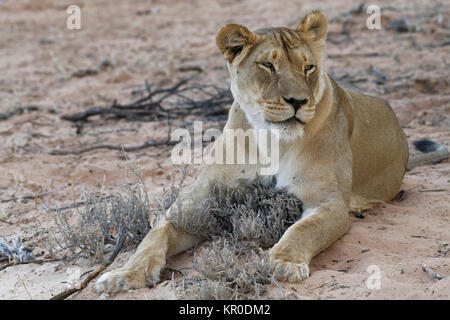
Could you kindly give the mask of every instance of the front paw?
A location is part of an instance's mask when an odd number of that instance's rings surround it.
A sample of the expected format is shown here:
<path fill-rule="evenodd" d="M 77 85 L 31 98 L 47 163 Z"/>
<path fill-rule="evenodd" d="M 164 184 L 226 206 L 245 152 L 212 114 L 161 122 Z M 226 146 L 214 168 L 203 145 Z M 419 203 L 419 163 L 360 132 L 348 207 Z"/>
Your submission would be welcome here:
<path fill-rule="evenodd" d="M 138 271 L 117 269 L 106 273 L 101 276 L 96 282 L 95 287 L 97 293 L 113 293 L 122 291 L 126 291 L 132 289 L 136 289 L 153 286 L 159 282 L 160 269 L 158 270 L 154 270 L 150 273 L 143 270 Z"/>
<path fill-rule="evenodd" d="M 274 271 L 274 276 L 278 281 L 297 282 L 304 280 L 308 278 L 310 273 L 309 267 L 307 263 L 296 263 L 280 260 L 273 257 L 270 258 L 270 262 Z"/>

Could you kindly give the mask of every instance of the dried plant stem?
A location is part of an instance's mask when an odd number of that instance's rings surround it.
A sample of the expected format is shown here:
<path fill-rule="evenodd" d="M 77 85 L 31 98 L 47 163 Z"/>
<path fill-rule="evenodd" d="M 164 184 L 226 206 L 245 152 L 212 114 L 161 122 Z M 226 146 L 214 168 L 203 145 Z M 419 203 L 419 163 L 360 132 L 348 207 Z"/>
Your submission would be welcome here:
<path fill-rule="evenodd" d="M 60 261 L 63 259 L 59 258 L 52 258 L 50 259 L 38 259 L 23 261 L 13 261 L 6 264 L 2 266 L 0 266 L 0 271 L 12 266 L 28 264 L 32 263 L 41 264 L 43 263 Z"/>
<path fill-rule="evenodd" d="M 98 115 L 111 115 L 131 121 L 161 121 L 180 118 L 189 115 L 211 116 L 224 115 L 227 113 L 227 107 L 233 102 L 233 98 L 229 89 L 220 88 L 212 85 L 207 85 L 197 84 L 185 86 L 192 79 L 189 77 L 180 80 L 171 87 L 152 90 L 151 86 L 146 82 L 146 95 L 133 103 L 120 105 L 116 100 L 109 107 L 101 107 L 97 106 L 75 114 L 62 116 L 61 119 L 76 122 L 87 121 L 90 117 Z M 196 100 L 185 95 L 191 92 L 197 92 L 208 98 Z M 180 100 L 178 103 L 174 104 L 169 98 L 176 98 Z"/>
<path fill-rule="evenodd" d="M 2 219 L 0 219 L 0 222 L 6 223 L 7 224 L 12 225 L 14 224 L 6 220 Z"/>
<path fill-rule="evenodd" d="M 440 275 L 435 272 L 429 267 L 425 264 L 422 264 L 422 267 L 423 271 L 427 272 L 431 277 L 437 279 L 437 280 L 441 280 L 446 278 L 446 276 L 444 276 Z"/>
<path fill-rule="evenodd" d="M 118 234 L 116 245 L 114 250 L 106 261 L 103 262 L 98 268 L 88 275 L 86 279 L 82 282 L 79 288 L 72 288 L 67 290 L 52 297 L 51 300 L 63 300 L 80 291 L 86 288 L 88 284 L 107 268 L 115 259 L 123 247 L 126 239 L 128 235 L 124 232 L 120 232 L 119 236 Z"/>
<path fill-rule="evenodd" d="M 41 198 L 49 194 L 50 193 L 42 193 L 40 194 L 30 195 L 26 195 L 15 197 L 13 197 L 5 199 L 0 200 L 0 203 L 4 203 L 14 201 L 21 200 L 25 200 Z"/>
<path fill-rule="evenodd" d="M 101 149 L 115 150 L 129 152 L 138 151 L 149 147 L 167 145 L 176 145 L 179 141 L 162 140 L 160 141 L 148 141 L 141 145 L 135 146 L 112 145 L 106 144 L 95 145 L 93 146 L 77 150 L 53 150 L 48 154 L 53 155 L 77 155 L 91 151 Z"/>
<path fill-rule="evenodd" d="M 19 107 L 9 112 L 5 113 L 0 113 L 0 121 L 5 121 L 14 116 L 18 114 L 21 114 L 33 111 L 38 111 L 41 109 L 37 106 L 28 106 L 24 107 Z"/>

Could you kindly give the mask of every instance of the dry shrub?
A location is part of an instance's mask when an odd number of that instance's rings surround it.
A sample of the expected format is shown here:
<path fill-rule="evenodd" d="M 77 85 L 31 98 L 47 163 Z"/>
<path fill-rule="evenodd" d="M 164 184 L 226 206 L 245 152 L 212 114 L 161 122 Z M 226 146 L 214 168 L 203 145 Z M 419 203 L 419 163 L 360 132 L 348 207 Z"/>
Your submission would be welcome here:
<path fill-rule="evenodd" d="M 172 204 L 176 202 L 184 186 L 185 180 L 189 174 L 192 168 L 187 165 L 183 165 L 179 170 L 173 169 L 171 175 L 171 183 L 168 189 L 164 188 L 160 198 L 154 199 L 156 206 L 155 215 L 159 218 L 161 218 L 171 206 Z M 179 180 L 177 183 L 177 179 Z"/>
<path fill-rule="evenodd" d="M 0 258 L 5 258 L 10 261 L 19 261 L 21 262 L 31 260 L 34 258 L 32 253 L 32 249 L 24 245 L 21 237 L 18 235 L 17 240 L 11 239 L 11 244 L 0 236 Z"/>
<path fill-rule="evenodd" d="M 127 185 L 123 193 L 107 198 L 102 198 L 84 190 L 85 207 L 74 213 L 79 216 L 76 224 L 70 223 L 68 213 L 58 212 L 56 222 L 62 237 L 61 248 L 70 250 L 72 259 L 81 256 L 89 258 L 91 262 L 102 261 L 106 245 L 115 243 L 117 233 L 124 231 L 128 234 L 126 246 L 135 247 L 150 230 L 149 217 L 160 218 L 172 204 L 178 205 L 178 209 L 171 220 L 177 227 L 189 233 L 201 235 L 212 241 L 195 257 L 193 265 L 195 275 L 176 284 L 180 298 L 197 299 L 260 299 L 266 292 L 266 286 L 274 282 L 272 270 L 261 247 L 269 247 L 275 244 L 287 229 L 301 217 L 302 205 L 300 200 L 284 191 L 275 189 L 275 180 L 265 184 L 259 179 L 245 189 L 235 189 L 229 188 L 218 182 L 213 182 L 209 189 L 209 197 L 203 201 L 196 201 L 192 214 L 185 215 L 178 199 L 189 169 L 186 165 L 182 170 L 177 184 L 177 174 L 173 172 L 171 185 L 155 202 L 152 211 L 147 192 L 140 174 L 135 184 Z"/>
<path fill-rule="evenodd" d="M 242 242 L 231 242 L 226 239 L 220 239 L 211 243 L 195 256 L 193 267 L 197 274 L 189 279 L 181 281 L 178 285 L 178 292 L 181 298 L 186 299 L 211 300 L 260 299 L 266 292 L 266 286 L 272 282 L 272 278 L 273 270 L 269 263 L 263 258 L 264 254 L 257 254 L 254 248 Z"/>
<path fill-rule="evenodd" d="M 54 239 L 61 249 L 69 251 L 68 259 L 73 260 L 78 257 L 84 257 L 89 259 L 93 263 L 102 261 L 104 257 L 105 249 L 106 244 L 116 244 L 116 237 L 119 231 L 128 234 L 125 247 L 136 247 L 145 236 L 151 228 L 150 223 L 150 203 L 146 189 L 140 174 L 138 174 L 134 171 L 137 175 L 137 181 L 135 184 L 127 185 L 123 188 L 123 192 L 110 197 L 100 197 L 86 190 L 83 191 L 83 197 L 85 200 L 85 206 L 76 210 L 72 214 L 68 214 L 67 211 L 58 211 L 55 217 L 55 221 L 61 236 L 61 240 Z M 70 221 L 70 215 L 76 215 L 78 219 L 75 224 Z"/>
<path fill-rule="evenodd" d="M 230 236 L 237 241 L 253 241 L 264 247 L 269 247 L 275 244 L 289 227 L 301 217 L 302 211 L 302 203 L 299 199 L 283 190 L 275 189 L 275 179 L 268 184 L 259 179 L 244 189 L 237 189 L 229 188 L 219 182 L 212 182 L 209 189 L 209 196 L 206 200 L 200 201 L 192 200 L 195 205 L 191 214 L 184 214 L 180 205 L 174 214 L 171 221 L 180 229 L 192 234 L 198 234 L 210 239 L 226 236 Z"/>
<path fill-rule="evenodd" d="M 258 180 L 245 189 L 231 189 L 217 182 L 212 183 L 209 190 L 209 197 L 204 201 L 197 201 L 192 214 L 184 215 L 180 205 L 171 221 L 179 228 L 187 232 L 201 235 L 214 241 L 195 256 L 193 265 L 196 275 L 176 284 L 180 297 L 188 299 L 217 300 L 240 299 L 259 299 L 266 293 L 266 286 L 273 282 L 273 267 L 267 262 L 266 253 L 258 247 L 269 247 L 274 245 L 288 228 L 300 218 L 302 213 L 302 204 L 300 200 L 283 190 L 275 189 L 275 179 L 268 184 Z"/>

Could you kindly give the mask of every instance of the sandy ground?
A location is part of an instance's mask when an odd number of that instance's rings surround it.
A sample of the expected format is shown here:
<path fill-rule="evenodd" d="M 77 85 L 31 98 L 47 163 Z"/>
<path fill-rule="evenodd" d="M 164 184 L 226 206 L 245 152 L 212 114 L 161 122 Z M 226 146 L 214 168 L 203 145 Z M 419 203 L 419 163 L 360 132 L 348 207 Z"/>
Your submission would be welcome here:
<path fill-rule="evenodd" d="M 129 154 L 126 162 L 121 152 L 99 150 L 79 155 L 55 156 L 48 153 L 55 149 L 75 149 L 99 143 L 134 145 L 166 135 L 160 124 L 97 119 L 85 125 L 82 135 L 77 135 L 75 125 L 58 118 L 63 114 L 79 111 L 95 105 L 108 105 L 115 99 L 125 102 L 132 100 L 131 91 L 142 87 L 146 79 L 151 83 L 167 79 L 177 80 L 187 75 L 180 67 L 201 66 L 203 72 L 192 72 L 197 82 L 227 86 L 229 81 L 224 62 L 215 45 L 215 33 L 223 24 L 234 21 L 254 29 L 267 26 L 296 26 L 304 11 L 317 8 L 324 10 L 330 19 L 327 70 L 337 78 L 351 80 L 363 90 L 389 100 L 404 127 L 410 142 L 425 137 L 450 147 L 450 102 L 449 75 L 450 7 L 447 1 L 377 1 L 382 13 L 382 30 L 367 30 L 365 12 L 349 14 L 350 10 L 358 8 L 359 1 L 264 1 L 248 0 L 88 1 L 78 1 L 82 14 L 82 30 L 69 30 L 65 28 L 67 6 L 73 2 L 64 0 L 20 1 L 7 0 L 0 3 L 0 114 L 20 106 L 37 105 L 42 110 L 14 116 L 0 124 L 0 236 L 7 239 L 22 235 L 36 256 L 49 257 L 48 237 L 54 232 L 53 212 L 43 209 L 70 205 L 81 193 L 82 186 L 95 191 L 104 180 L 110 194 L 123 184 L 126 164 L 142 166 L 145 184 L 152 195 L 158 195 L 169 182 L 172 168 L 169 147 L 150 148 Z M 450 166 L 448 160 L 439 164 L 418 167 L 407 173 L 403 186 L 406 196 L 403 200 L 377 206 L 362 219 L 352 217 L 351 230 L 331 247 L 312 260 L 310 279 L 297 284 L 282 283 L 282 287 L 299 299 L 450 299 L 450 277 L 438 281 L 422 270 L 423 262 L 441 275 L 450 276 L 450 259 L 447 254 L 450 241 Z M 55 262 L 12 266 L 0 272 L 0 299 L 46 299 L 63 290 L 92 266 Z M 175 299 L 175 292 L 168 279 L 155 287 L 107 296 L 98 296 L 90 286 L 71 298 L 78 299 Z M 194 255 L 191 251 L 169 259 L 168 266 L 173 269 L 190 267 Z M 369 288 L 366 283 L 371 275 L 367 270 L 372 264 L 381 271 L 380 288 Z M 389 23 L 407 16 L 412 31 L 402 33 L 388 28 Z M 98 67 L 105 59 L 112 65 L 92 76 L 74 77 L 75 72 Z M 2 200 L 32 194 L 47 194 L 39 199 L 8 201 Z M 125 251 L 116 260 L 113 266 L 121 266 L 130 253 Z M 382 80 L 372 71 L 374 67 L 386 77 Z M 172 276 L 166 271 L 165 280 Z"/>

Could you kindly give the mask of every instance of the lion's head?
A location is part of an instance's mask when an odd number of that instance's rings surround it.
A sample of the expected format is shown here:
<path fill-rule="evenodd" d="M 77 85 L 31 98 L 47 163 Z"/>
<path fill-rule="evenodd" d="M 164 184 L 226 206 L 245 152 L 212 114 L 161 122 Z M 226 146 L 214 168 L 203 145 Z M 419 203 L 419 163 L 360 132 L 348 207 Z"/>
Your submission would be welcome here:
<path fill-rule="evenodd" d="M 321 11 L 314 11 L 305 15 L 297 29 L 281 28 L 271 28 L 263 29 L 252 32 L 243 26 L 235 24 L 226 25 L 219 32 L 217 36 L 217 45 L 227 61 L 232 83 L 231 88 L 234 97 L 241 107 L 252 125 L 257 129 L 280 129 L 281 137 L 292 138 L 303 135 L 305 125 L 313 119 L 315 112 L 315 105 L 320 101 L 323 90 L 322 77 L 322 55 L 327 29 L 327 19 Z"/>

